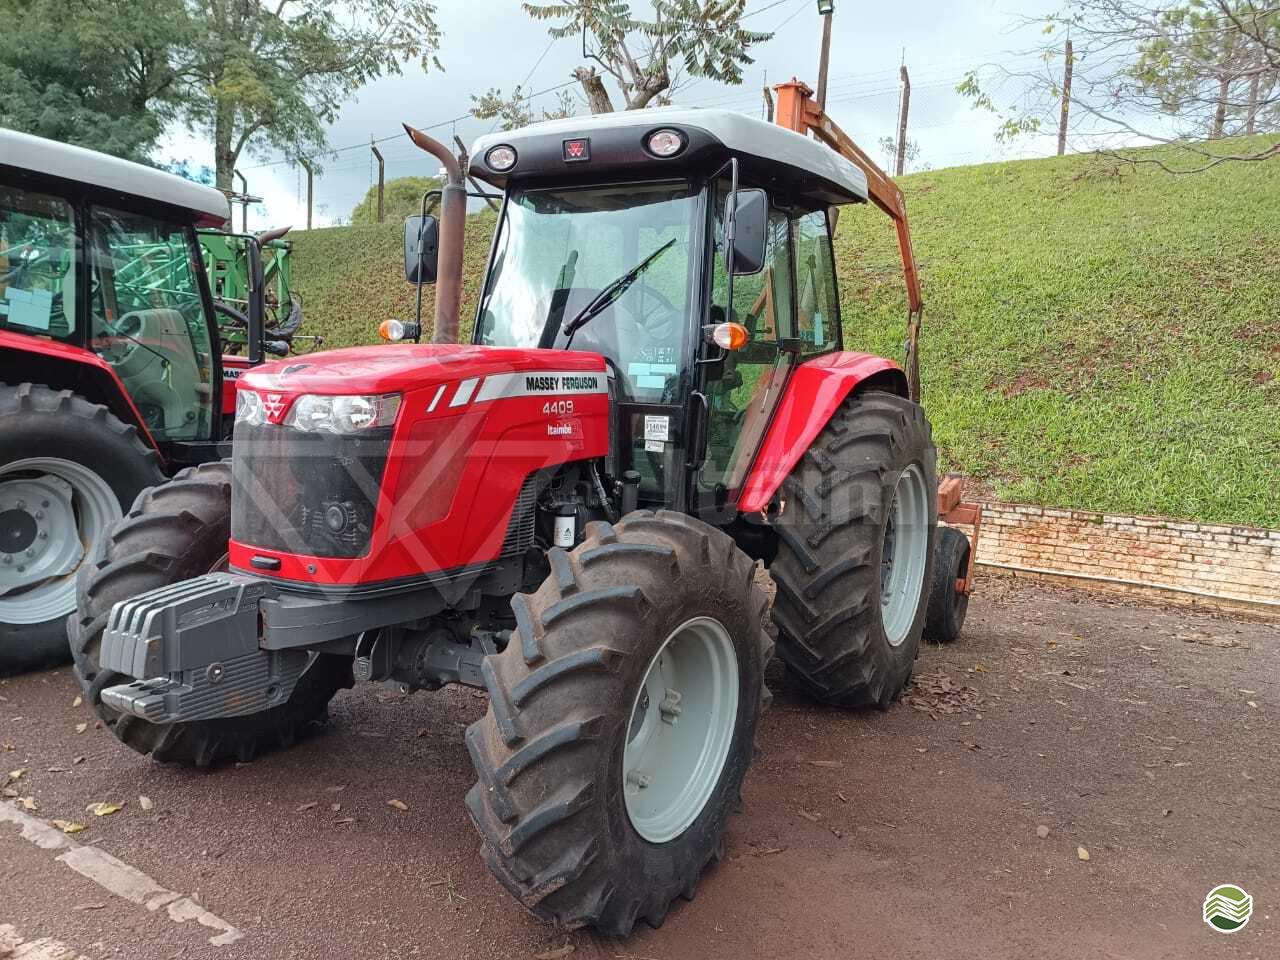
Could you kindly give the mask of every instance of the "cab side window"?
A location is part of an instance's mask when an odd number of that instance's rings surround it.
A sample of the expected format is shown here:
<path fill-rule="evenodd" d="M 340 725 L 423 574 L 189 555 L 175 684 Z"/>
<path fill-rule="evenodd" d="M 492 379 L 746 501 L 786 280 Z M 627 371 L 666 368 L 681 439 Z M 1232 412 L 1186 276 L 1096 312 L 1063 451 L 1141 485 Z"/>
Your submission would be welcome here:
<path fill-rule="evenodd" d="M 208 437 L 213 417 L 212 346 L 197 277 L 198 265 L 187 228 L 139 214 L 97 206 L 91 211 L 89 241 L 92 284 L 90 301 L 92 349 L 110 363 L 125 384 L 151 432 L 163 440 L 187 440 Z"/>
<path fill-rule="evenodd" d="M 838 349 L 839 341 L 839 313 L 835 269 L 826 211 L 819 210 L 796 217 L 794 221 L 797 319 L 797 329 L 804 355 L 814 355 Z"/>
<path fill-rule="evenodd" d="M 75 217 L 71 205 L 61 198 L 13 187 L 0 187 L 0 329 L 71 341 L 75 335 L 77 251 Z"/>

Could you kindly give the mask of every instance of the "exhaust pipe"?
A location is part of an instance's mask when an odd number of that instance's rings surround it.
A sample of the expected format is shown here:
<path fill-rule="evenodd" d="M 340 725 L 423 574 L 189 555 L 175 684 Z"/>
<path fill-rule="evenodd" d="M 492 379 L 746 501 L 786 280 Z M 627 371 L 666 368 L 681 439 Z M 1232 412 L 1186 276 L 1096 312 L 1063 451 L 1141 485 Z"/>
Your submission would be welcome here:
<path fill-rule="evenodd" d="M 426 134 L 403 123 L 407 133 L 416 146 L 438 159 L 445 170 L 446 181 L 441 190 L 440 218 L 433 343 L 454 343 L 458 340 L 466 208 L 466 190 L 458 161 L 443 144 Z"/>

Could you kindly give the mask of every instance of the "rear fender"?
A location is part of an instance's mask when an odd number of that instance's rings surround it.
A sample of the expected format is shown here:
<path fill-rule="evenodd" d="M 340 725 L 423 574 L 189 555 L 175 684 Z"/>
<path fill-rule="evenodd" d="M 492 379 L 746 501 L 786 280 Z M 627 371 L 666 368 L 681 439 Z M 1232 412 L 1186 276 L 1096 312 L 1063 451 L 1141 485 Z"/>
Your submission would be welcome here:
<path fill-rule="evenodd" d="M 114 368 L 94 352 L 77 346 L 9 332 L 0 332 L 0 382 L 14 384 L 31 382 L 44 385 L 56 390 L 70 390 L 88 401 L 102 404 L 121 421 L 135 426 L 147 445 L 158 450 L 158 446 Z"/>
<path fill-rule="evenodd" d="M 826 354 L 800 364 L 789 378 L 775 414 L 744 484 L 738 502 L 738 510 L 746 515 L 765 509 L 783 482 L 845 399 L 856 390 L 873 388 L 885 390 L 904 397 L 908 395 L 907 379 L 901 368 L 891 360 L 862 353 L 842 351 Z"/>

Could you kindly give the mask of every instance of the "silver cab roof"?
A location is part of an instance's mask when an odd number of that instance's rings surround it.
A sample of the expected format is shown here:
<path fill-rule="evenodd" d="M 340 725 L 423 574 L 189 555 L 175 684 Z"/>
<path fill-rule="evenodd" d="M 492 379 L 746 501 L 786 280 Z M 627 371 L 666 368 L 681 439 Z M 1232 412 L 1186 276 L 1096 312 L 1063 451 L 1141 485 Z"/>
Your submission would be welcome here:
<path fill-rule="evenodd" d="M 471 174 L 496 186 L 504 186 L 508 178 L 487 168 L 483 162 L 488 150 L 499 144 L 511 144 L 520 155 L 522 145 L 557 137 L 568 139 L 622 133 L 634 129 L 639 138 L 658 128 L 670 127 L 690 133 L 698 130 L 723 146 L 730 154 L 780 166 L 790 179 L 819 178 L 830 202 L 861 202 L 868 198 L 867 180 L 862 170 L 820 142 L 772 123 L 729 110 L 671 107 L 580 116 L 543 122 L 516 129 L 483 135 L 472 146 Z"/>
<path fill-rule="evenodd" d="M 231 218 L 227 197 L 219 190 L 187 180 L 176 175 L 95 151 L 11 130 L 0 128 L 0 168 L 10 167 L 87 184 L 113 191 L 190 210 L 202 226 L 221 226 Z"/>

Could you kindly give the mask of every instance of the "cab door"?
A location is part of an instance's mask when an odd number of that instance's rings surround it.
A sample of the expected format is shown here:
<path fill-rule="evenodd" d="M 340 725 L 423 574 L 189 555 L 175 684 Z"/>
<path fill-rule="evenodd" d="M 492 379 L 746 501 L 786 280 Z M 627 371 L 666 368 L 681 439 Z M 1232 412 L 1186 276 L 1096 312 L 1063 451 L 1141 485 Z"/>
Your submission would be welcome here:
<path fill-rule="evenodd" d="M 701 509 L 722 507 L 735 501 L 773 414 L 795 360 L 794 282 L 790 217 L 786 211 L 772 206 L 768 217 L 764 265 L 755 275 L 734 274 L 732 311 L 725 302 L 728 285 L 724 261 L 722 215 L 724 189 L 716 201 L 715 243 L 708 324 L 732 321 L 746 327 L 749 342 L 739 350 L 725 353 L 722 359 L 703 363 L 702 393 L 706 398 L 706 452 L 696 480 L 696 496 Z M 719 348 L 708 348 L 713 355 Z"/>

